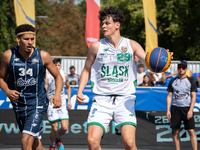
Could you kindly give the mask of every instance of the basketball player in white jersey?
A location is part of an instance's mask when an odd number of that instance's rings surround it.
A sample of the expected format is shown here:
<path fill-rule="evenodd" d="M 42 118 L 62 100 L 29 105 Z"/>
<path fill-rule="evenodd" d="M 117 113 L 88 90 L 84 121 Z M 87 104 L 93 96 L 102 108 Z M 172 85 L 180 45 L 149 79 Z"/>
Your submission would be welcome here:
<path fill-rule="evenodd" d="M 56 109 L 52 107 L 53 105 L 49 103 L 48 111 L 47 111 L 49 123 L 50 121 L 52 128 L 50 135 L 50 143 L 49 150 L 56 150 L 56 146 L 57 146 L 59 150 L 64 150 L 64 146 L 61 140 L 61 136 L 65 134 L 66 130 L 68 129 L 69 123 L 69 117 L 67 108 L 70 109 L 71 107 L 71 99 L 70 101 L 71 95 L 71 88 L 68 80 L 68 76 L 61 68 L 61 59 L 59 58 L 55 58 L 53 61 L 53 62 L 59 71 L 63 79 L 63 85 L 61 93 L 62 105 L 61 107 Z M 50 99 L 54 94 L 55 92 L 55 81 L 52 75 L 51 74 L 47 74 L 46 77 L 45 88 L 47 89 L 47 93 Z M 66 86 L 67 95 L 68 97 L 68 102 L 66 107 L 65 88 L 64 86 Z M 61 127 L 58 131 L 58 126 L 60 120 L 61 124 Z"/>
<path fill-rule="evenodd" d="M 81 75 L 80 80 L 79 88 L 77 94 L 77 101 L 80 105 L 84 103 L 83 91 L 87 83 L 90 76 L 91 76 L 91 86 L 92 92 L 96 94 L 93 99 L 93 103 L 89 114 L 87 122 L 88 130 L 88 146 L 90 150 L 101 150 L 100 142 L 103 134 L 107 131 L 108 126 L 111 120 L 114 119 L 115 125 L 115 129 L 117 134 L 121 134 L 124 147 L 127 150 L 137 150 L 135 139 L 135 134 L 136 130 L 137 122 L 135 114 L 135 102 L 136 96 L 131 94 L 135 93 L 137 82 L 137 70 L 136 65 L 134 61 L 134 54 L 138 57 L 143 64 L 145 64 L 145 58 L 146 54 L 140 44 L 133 40 L 128 39 L 120 35 L 120 28 L 124 20 L 124 16 L 122 12 L 118 9 L 114 7 L 110 7 L 104 9 L 99 12 L 99 18 L 102 26 L 102 30 L 105 38 L 93 43 L 90 47 L 84 68 Z"/>

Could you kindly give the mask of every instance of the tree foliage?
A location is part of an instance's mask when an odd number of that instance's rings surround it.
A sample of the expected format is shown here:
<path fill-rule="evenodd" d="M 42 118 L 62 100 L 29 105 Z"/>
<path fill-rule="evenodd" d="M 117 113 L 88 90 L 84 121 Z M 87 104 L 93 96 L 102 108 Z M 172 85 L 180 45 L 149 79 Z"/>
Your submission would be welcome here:
<path fill-rule="evenodd" d="M 0 3 L 0 36 L 0 57 L 4 51 L 9 49 L 16 44 L 15 41 L 15 27 L 16 25 L 15 20 L 14 9 L 14 5 L 12 0 L 1 0 Z"/>

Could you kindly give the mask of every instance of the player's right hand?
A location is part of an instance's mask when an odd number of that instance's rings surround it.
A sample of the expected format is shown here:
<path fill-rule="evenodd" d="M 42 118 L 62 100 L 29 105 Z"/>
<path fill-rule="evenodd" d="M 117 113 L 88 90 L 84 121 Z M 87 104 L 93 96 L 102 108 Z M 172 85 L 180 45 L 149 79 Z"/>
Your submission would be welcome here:
<path fill-rule="evenodd" d="M 54 103 L 52 104 L 54 104 L 53 107 L 54 108 L 60 108 L 62 105 L 62 101 L 60 95 L 56 95 L 56 93 L 54 96 L 50 98 L 50 104 Z"/>
<path fill-rule="evenodd" d="M 166 115 L 169 120 L 171 119 L 171 112 L 169 111 L 167 111 Z"/>
<path fill-rule="evenodd" d="M 85 99 L 83 93 L 77 93 L 77 95 L 76 100 L 78 104 L 84 104 L 85 103 L 84 100 Z"/>
<path fill-rule="evenodd" d="M 6 94 L 11 101 L 16 102 L 17 102 L 19 98 L 20 92 L 19 92 L 15 90 L 9 90 Z"/>

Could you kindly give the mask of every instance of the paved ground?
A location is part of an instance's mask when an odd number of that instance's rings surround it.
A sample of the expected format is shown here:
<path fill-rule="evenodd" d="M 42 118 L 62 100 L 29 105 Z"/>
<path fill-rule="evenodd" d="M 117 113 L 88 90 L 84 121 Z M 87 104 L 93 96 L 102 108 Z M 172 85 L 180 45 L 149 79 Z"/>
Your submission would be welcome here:
<path fill-rule="evenodd" d="M 156 146 L 158 147 L 152 146 L 147 146 L 149 147 L 142 146 L 138 146 L 138 150 L 175 150 L 175 147 L 162 147 Z M 21 150 L 20 145 L 0 145 L 0 150 Z M 65 150 L 88 150 L 87 146 L 86 145 L 82 146 L 76 146 L 72 145 L 74 146 L 69 146 L 67 147 L 66 145 Z M 102 150 L 125 150 L 121 148 L 116 148 L 106 147 L 102 146 Z M 191 147 L 181 147 L 181 150 L 191 150 Z M 43 146 L 48 149 L 48 145 Z"/>

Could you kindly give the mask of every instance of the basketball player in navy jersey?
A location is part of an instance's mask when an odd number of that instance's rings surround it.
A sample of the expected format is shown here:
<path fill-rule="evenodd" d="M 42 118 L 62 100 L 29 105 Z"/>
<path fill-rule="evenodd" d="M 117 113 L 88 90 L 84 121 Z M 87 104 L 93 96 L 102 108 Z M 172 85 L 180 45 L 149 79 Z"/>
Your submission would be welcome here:
<path fill-rule="evenodd" d="M 48 100 L 45 88 L 45 81 L 46 67 L 55 79 L 56 85 L 56 91 L 54 96 L 50 100 L 51 103 L 54 103 L 54 108 L 59 108 L 62 104 L 60 95 L 62 88 L 62 78 L 58 70 L 53 63 L 50 55 L 46 52 L 37 48 L 33 47 L 34 41 L 35 29 L 32 25 L 24 24 L 19 26 L 15 29 L 16 39 L 19 44 L 20 45 L 4 52 L 1 58 L 0 79 L 0 87 L 8 97 L 11 101 L 16 118 L 17 122 L 22 133 L 22 137 L 21 144 L 22 150 L 34 150 L 38 149 L 42 150 L 45 149 L 42 145 L 40 138 L 40 133 L 42 129 L 41 123 L 45 114 L 47 110 L 48 104 Z"/>

